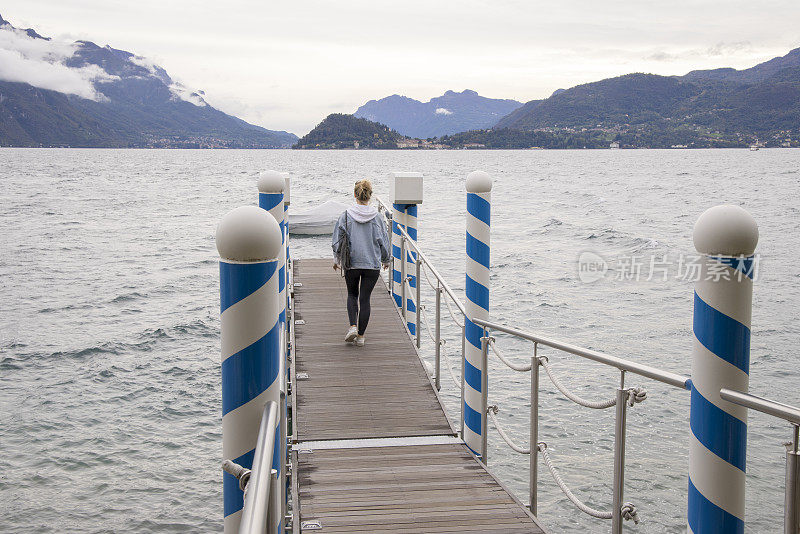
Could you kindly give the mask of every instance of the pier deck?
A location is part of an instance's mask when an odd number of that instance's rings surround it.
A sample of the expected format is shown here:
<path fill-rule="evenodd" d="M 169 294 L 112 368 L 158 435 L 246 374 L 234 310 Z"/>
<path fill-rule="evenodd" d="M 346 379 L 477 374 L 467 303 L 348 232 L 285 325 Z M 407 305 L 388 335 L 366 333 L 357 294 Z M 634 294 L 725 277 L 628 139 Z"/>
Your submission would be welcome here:
<path fill-rule="evenodd" d="M 331 268 L 331 260 L 294 260 L 294 281 L 303 284 L 295 288 L 295 320 L 304 321 L 295 328 L 293 392 L 295 508 L 301 532 L 543 532 L 527 509 L 496 480 L 456 437 L 382 280 L 373 292 L 371 317 L 365 347 L 355 347 L 342 341 L 348 324 L 346 316 L 346 289 L 343 279 Z"/>

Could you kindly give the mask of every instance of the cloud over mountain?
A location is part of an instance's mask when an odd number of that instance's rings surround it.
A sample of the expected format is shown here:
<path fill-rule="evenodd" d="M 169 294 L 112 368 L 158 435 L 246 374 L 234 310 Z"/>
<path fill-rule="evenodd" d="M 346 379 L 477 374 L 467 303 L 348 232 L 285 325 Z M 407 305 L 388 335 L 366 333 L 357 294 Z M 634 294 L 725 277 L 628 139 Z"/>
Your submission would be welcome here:
<path fill-rule="evenodd" d="M 28 31 L 14 28 L 0 18 L 0 80 L 4 81 L 28 83 L 32 86 L 78 96 L 86 99 L 101 101 L 105 99 L 104 95 L 96 89 L 95 84 L 117 80 L 119 77 L 111 75 L 98 65 L 86 65 L 79 67 L 71 67 L 66 64 L 67 60 L 73 57 L 77 49 L 77 44 L 32 37 Z"/>

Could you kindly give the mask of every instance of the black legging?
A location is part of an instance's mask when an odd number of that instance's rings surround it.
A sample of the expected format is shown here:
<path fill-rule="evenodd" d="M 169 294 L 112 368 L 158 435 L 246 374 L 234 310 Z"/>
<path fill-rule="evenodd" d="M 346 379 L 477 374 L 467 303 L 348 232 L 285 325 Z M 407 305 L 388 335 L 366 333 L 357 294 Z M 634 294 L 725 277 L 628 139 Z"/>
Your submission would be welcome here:
<path fill-rule="evenodd" d="M 370 315 L 370 299 L 371 293 L 379 277 L 379 269 L 348 269 L 345 273 L 345 277 L 348 293 L 347 307 L 349 319 L 351 325 L 358 325 L 358 335 L 363 336 L 367 327 Z"/>

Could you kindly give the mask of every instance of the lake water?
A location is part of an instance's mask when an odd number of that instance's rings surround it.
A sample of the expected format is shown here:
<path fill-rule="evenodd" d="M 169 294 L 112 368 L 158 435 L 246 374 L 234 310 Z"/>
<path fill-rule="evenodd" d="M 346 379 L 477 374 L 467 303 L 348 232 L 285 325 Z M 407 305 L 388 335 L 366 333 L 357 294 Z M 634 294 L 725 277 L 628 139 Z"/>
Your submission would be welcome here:
<path fill-rule="evenodd" d="M 425 200 L 419 212 L 421 246 L 460 294 L 464 285 L 465 176 L 479 168 L 493 175 L 491 314 L 492 319 L 688 375 L 691 355 L 692 282 L 681 277 L 679 259 L 692 257 L 692 223 L 709 206 L 728 201 L 746 207 L 759 222 L 761 259 L 754 293 L 751 392 L 800 406 L 797 344 L 800 339 L 800 265 L 794 256 L 800 245 L 800 150 L 637 151 L 240 151 L 30 150 L 0 149 L 0 247 L 0 532 L 212 532 L 222 528 L 218 267 L 213 232 L 222 215 L 236 206 L 256 203 L 257 172 L 272 168 L 293 174 L 292 210 L 306 209 L 331 198 L 347 202 L 355 179 L 371 178 L 379 195 L 388 193 L 387 173 L 396 169 L 425 173 Z M 647 387 L 649 399 L 629 410 L 626 498 L 638 506 L 642 523 L 629 532 L 685 532 L 688 429 L 688 393 L 629 375 L 627 385 Z M 571 490 L 594 507 L 610 508 L 614 412 L 581 409 L 562 397 L 543 374 L 540 436 Z M 784 443 L 791 435 L 787 423 L 753 413 L 748 427 L 747 532 L 782 532 Z M 500 405 L 499 417 L 517 441 L 528 444 L 528 377 L 491 363 L 490 403 Z M 619 375 L 601 366 L 550 350 L 543 350 L 564 382 L 586 398 L 603 399 L 612 396 Z M 540 478 L 540 518 L 554 532 L 608 532 L 609 523 L 584 516 L 566 501 L 543 466 Z M 526 502 L 528 458 L 510 452 L 492 430 L 489 466 Z M 601 256 L 611 268 L 601 280 L 585 284 L 578 277 L 578 257 L 586 251 Z M 328 238 L 293 238 L 294 258 L 328 256 Z M 530 358 L 532 346 L 499 336 L 500 350 L 518 360 Z M 449 320 L 443 330 L 455 368 L 460 348 L 459 331 Z M 458 418 L 458 392 L 446 376 L 441 383 L 451 416 Z M 422 352 L 432 362 L 430 342 Z M 629 266 L 641 264 L 638 278 Z"/>

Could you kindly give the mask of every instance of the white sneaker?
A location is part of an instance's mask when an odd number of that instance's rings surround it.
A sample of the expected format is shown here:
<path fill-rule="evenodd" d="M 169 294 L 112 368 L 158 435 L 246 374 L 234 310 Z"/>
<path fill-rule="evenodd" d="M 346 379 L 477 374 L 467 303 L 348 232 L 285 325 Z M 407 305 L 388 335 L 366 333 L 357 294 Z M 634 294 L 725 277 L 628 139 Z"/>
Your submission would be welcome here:
<path fill-rule="evenodd" d="M 352 342 L 356 339 L 357 335 L 357 327 L 353 326 L 351 326 L 347 332 L 346 336 L 344 338 L 346 342 Z"/>
<path fill-rule="evenodd" d="M 355 340 L 355 345 L 361 347 L 363 347 L 365 344 L 365 337 L 363 336 L 357 336 Z"/>

